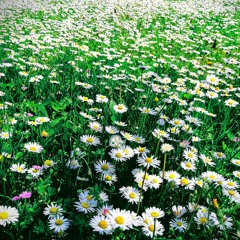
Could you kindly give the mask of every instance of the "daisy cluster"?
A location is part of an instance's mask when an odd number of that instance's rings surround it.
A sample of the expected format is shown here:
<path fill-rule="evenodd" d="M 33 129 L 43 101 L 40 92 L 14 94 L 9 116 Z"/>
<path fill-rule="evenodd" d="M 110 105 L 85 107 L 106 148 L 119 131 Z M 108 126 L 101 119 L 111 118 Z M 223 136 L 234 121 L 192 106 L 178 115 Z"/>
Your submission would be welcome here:
<path fill-rule="evenodd" d="M 80 239 L 103 239 L 107 234 L 109 238 L 144 239 L 161 237 L 167 239 L 236 239 L 240 236 L 239 213 L 240 196 L 239 99 L 240 95 L 238 22 L 239 12 L 237 0 L 208 1 L 126 0 L 91 0 L 71 1 L 35 0 L 13 1 L 1 0 L 0 6 L 0 182 L 2 189 L 0 196 L 0 225 L 4 230 L 0 232 L 0 239 L 16 238 L 27 239 L 30 235 L 34 239 L 59 238 Z"/>

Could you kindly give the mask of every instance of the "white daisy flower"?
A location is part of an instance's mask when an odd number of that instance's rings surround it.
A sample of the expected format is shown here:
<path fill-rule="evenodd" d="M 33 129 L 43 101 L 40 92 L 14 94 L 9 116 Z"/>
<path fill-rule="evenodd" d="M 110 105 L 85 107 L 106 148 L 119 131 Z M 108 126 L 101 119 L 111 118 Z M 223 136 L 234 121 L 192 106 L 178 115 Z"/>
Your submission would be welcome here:
<path fill-rule="evenodd" d="M 41 153 L 43 149 L 43 148 L 40 144 L 32 142 L 28 142 L 30 143 L 26 143 L 24 146 L 25 149 L 29 152 Z"/>
<path fill-rule="evenodd" d="M 54 217 L 49 219 L 49 228 L 55 232 L 58 233 L 64 231 L 68 229 L 70 225 L 70 221 L 62 216 L 56 216 Z"/>
<path fill-rule="evenodd" d="M 98 173 L 110 174 L 115 173 L 116 170 L 114 165 L 113 165 L 105 160 L 101 160 L 97 161 L 94 165 L 95 169 Z"/>
<path fill-rule="evenodd" d="M 7 224 L 14 223 L 18 221 L 19 214 L 17 209 L 14 207 L 5 206 L 1 205 L 0 208 L 0 226 L 1 224 L 4 228 L 6 225 Z"/>
<path fill-rule="evenodd" d="M 87 144 L 87 145 L 91 145 L 96 146 L 100 144 L 100 142 L 99 138 L 96 137 L 91 135 L 84 135 L 80 137 L 80 141 Z"/>
<path fill-rule="evenodd" d="M 115 112 L 120 113 L 124 113 L 129 109 L 123 104 L 117 104 L 119 105 L 115 105 L 113 108 Z"/>
<path fill-rule="evenodd" d="M 44 208 L 43 214 L 49 217 L 50 218 L 58 216 L 62 216 L 63 208 L 62 209 L 59 205 L 52 203 L 50 205 L 46 205 L 48 206 Z"/>
<path fill-rule="evenodd" d="M 174 230 L 178 230 L 180 232 L 184 232 L 188 225 L 186 221 L 180 218 L 176 218 L 170 221 L 170 226 L 174 228 Z"/>
<path fill-rule="evenodd" d="M 152 238 L 154 236 L 163 235 L 164 229 L 163 225 L 157 220 L 149 219 L 148 222 L 143 224 L 142 230 L 143 234 L 147 236 Z"/>
<path fill-rule="evenodd" d="M 27 165 L 23 164 L 17 163 L 19 164 L 13 164 L 10 168 L 11 171 L 21 173 L 25 173 L 27 171 L 26 166 Z"/>
<path fill-rule="evenodd" d="M 106 216 L 102 215 L 97 215 L 92 218 L 91 217 L 90 223 L 89 223 L 91 227 L 92 227 L 94 232 L 97 232 L 101 234 L 102 235 L 106 234 L 107 235 L 111 234 L 113 229 L 112 228 L 110 221 L 108 220 Z"/>

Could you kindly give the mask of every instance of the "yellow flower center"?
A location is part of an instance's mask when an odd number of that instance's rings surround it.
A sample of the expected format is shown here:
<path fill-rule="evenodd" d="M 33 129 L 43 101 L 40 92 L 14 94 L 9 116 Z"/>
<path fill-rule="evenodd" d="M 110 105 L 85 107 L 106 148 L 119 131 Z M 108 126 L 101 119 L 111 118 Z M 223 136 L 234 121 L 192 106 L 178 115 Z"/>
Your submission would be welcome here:
<path fill-rule="evenodd" d="M 179 120 L 175 120 L 174 123 L 174 124 L 179 125 L 180 123 L 180 121 Z"/>
<path fill-rule="evenodd" d="M 124 222 L 124 218 L 122 216 L 118 216 L 115 218 L 115 222 L 120 225 L 122 225 Z"/>
<path fill-rule="evenodd" d="M 208 222 L 207 218 L 203 217 L 199 219 L 199 222 L 202 224 L 206 224 Z"/>
<path fill-rule="evenodd" d="M 81 204 L 83 208 L 89 208 L 89 206 L 90 206 L 88 202 L 82 202 Z"/>
<path fill-rule="evenodd" d="M 227 185 L 232 186 L 236 185 L 233 183 L 235 182 L 231 182 L 231 181 L 227 183 Z"/>
<path fill-rule="evenodd" d="M 33 173 L 37 173 L 38 171 L 38 170 L 34 168 L 32 171 Z"/>
<path fill-rule="evenodd" d="M 236 193 L 232 190 L 228 190 L 229 195 L 234 196 L 235 194 Z"/>
<path fill-rule="evenodd" d="M 9 134 L 7 133 L 3 133 L 4 138 L 5 137 L 9 137 Z"/>
<path fill-rule="evenodd" d="M 130 152 L 126 149 L 125 148 L 124 152 L 126 155 Z"/>
<path fill-rule="evenodd" d="M 88 101 L 88 97 L 83 97 L 83 101 Z"/>
<path fill-rule="evenodd" d="M 58 212 L 58 208 L 54 207 L 53 206 L 50 210 L 51 213 L 57 213 Z"/>
<path fill-rule="evenodd" d="M 44 165 L 49 166 L 51 166 L 51 160 L 46 160 L 44 163 Z"/>
<path fill-rule="evenodd" d="M 93 197 L 92 195 L 88 195 L 86 198 L 90 201 Z"/>
<path fill-rule="evenodd" d="M 222 153 L 218 152 L 217 155 L 218 157 L 222 157 L 224 155 Z"/>
<path fill-rule="evenodd" d="M 189 180 L 185 178 L 184 177 L 181 181 L 182 185 L 187 185 L 189 182 Z"/>
<path fill-rule="evenodd" d="M 122 154 L 121 153 L 117 153 L 116 152 L 115 157 L 120 158 L 122 157 Z"/>
<path fill-rule="evenodd" d="M 31 146 L 30 148 L 30 152 L 31 151 L 35 152 L 37 149 L 35 146 Z"/>
<path fill-rule="evenodd" d="M 177 226 L 182 226 L 183 224 L 183 223 L 178 221 L 177 223 L 176 221 Z"/>
<path fill-rule="evenodd" d="M 56 225 L 62 225 L 63 224 L 63 220 L 61 219 L 57 219 L 55 222 Z"/>
<path fill-rule="evenodd" d="M 155 212 L 157 211 L 153 212 L 152 211 L 151 216 L 155 218 L 158 217 L 159 217 L 159 212 Z"/>
<path fill-rule="evenodd" d="M 156 178 L 155 177 L 152 181 L 154 182 L 152 183 L 158 183 L 158 179 Z"/>
<path fill-rule="evenodd" d="M 138 151 L 141 153 L 143 153 L 145 150 L 145 148 L 141 147 L 141 149 L 140 147 Z"/>
<path fill-rule="evenodd" d="M 48 137 L 49 134 L 47 133 L 49 132 L 43 131 L 42 130 L 41 136 L 44 137 Z"/>
<path fill-rule="evenodd" d="M 235 164 L 240 165 L 240 161 L 238 159 L 235 163 Z"/>
<path fill-rule="evenodd" d="M 8 219 L 9 214 L 6 212 L 1 212 L 0 215 L 0 219 L 3 220 Z"/>
<path fill-rule="evenodd" d="M 86 141 L 89 143 L 93 143 L 94 139 L 90 137 L 89 138 L 88 137 Z"/>
<path fill-rule="evenodd" d="M 101 95 L 100 97 L 101 99 L 105 99 L 105 96 Z"/>
<path fill-rule="evenodd" d="M 108 175 L 106 176 L 105 177 L 106 182 L 107 181 L 111 181 L 112 179 L 112 177 Z"/>
<path fill-rule="evenodd" d="M 107 164 L 103 164 L 101 167 L 102 170 L 108 170 L 109 168 Z"/>
<path fill-rule="evenodd" d="M 170 173 L 172 174 L 169 174 L 169 178 L 172 179 L 176 178 L 175 177 L 174 173 Z"/>
<path fill-rule="evenodd" d="M 193 165 L 189 162 L 188 162 L 184 165 L 188 168 L 191 168 L 192 166 Z"/>
<path fill-rule="evenodd" d="M 118 109 L 121 110 L 123 109 L 123 106 L 119 105 L 121 106 L 118 106 Z"/>
<path fill-rule="evenodd" d="M 17 167 L 17 171 L 20 172 L 22 172 L 22 168 L 21 167 Z"/>
<path fill-rule="evenodd" d="M 153 159 L 152 161 L 152 158 L 147 157 L 145 160 L 145 162 L 149 164 L 152 163 Z"/>
<path fill-rule="evenodd" d="M 215 179 L 217 177 L 214 175 L 210 175 L 209 178 L 211 179 Z"/>
<path fill-rule="evenodd" d="M 98 224 L 99 227 L 103 229 L 106 229 L 108 227 L 108 223 L 104 220 L 101 220 Z"/>
<path fill-rule="evenodd" d="M 240 172 L 239 172 L 236 174 L 238 178 L 239 176 L 240 178 Z"/>
<path fill-rule="evenodd" d="M 193 153 L 191 152 L 186 155 L 190 158 L 194 157 L 193 156 Z"/>
<path fill-rule="evenodd" d="M 151 225 L 147 228 L 152 232 L 154 232 L 155 228 L 154 229 L 154 225 Z"/>
<path fill-rule="evenodd" d="M 129 192 L 129 196 L 131 199 L 135 199 L 136 198 L 136 194 L 134 192 L 131 192 L 130 194 Z"/>

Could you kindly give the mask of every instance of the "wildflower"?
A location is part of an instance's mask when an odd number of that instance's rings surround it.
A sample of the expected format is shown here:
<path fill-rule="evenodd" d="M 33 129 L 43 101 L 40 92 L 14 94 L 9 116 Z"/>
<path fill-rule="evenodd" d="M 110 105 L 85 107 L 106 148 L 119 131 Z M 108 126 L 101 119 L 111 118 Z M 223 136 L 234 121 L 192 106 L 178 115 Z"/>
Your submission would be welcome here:
<path fill-rule="evenodd" d="M 43 147 L 37 143 L 31 142 L 27 143 L 24 145 L 24 147 L 25 149 L 30 152 L 41 153 L 43 149 Z"/>
<path fill-rule="evenodd" d="M 37 117 L 35 121 L 41 123 L 50 122 L 50 119 L 47 117 Z"/>
<path fill-rule="evenodd" d="M 115 134 L 119 132 L 119 131 L 116 127 L 112 126 L 106 126 L 105 129 L 106 132 L 110 134 Z"/>
<path fill-rule="evenodd" d="M 125 155 L 126 155 L 124 151 L 121 149 L 112 149 L 109 153 L 110 157 L 115 160 L 118 161 L 123 162 L 121 161 L 126 161 L 127 159 Z"/>
<path fill-rule="evenodd" d="M 207 82 L 213 85 L 218 85 L 219 84 L 219 80 L 216 76 L 212 75 L 208 75 L 206 79 Z"/>
<path fill-rule="evenodd" d="M 232 218 L 225 215 L 222 216 L 218 218 L 216 214 L 215 213 L 211 213 L 210 217 L 209 218 L 213 226 L 216 226 L 221 230 L 232 228 L 233 224 L 233 220 Z"/>
<path fill-rule="evenodd" d="M 118 135 L 114 135 L 110 137 L 109 141 L 109 145 L 112 147 L 116 148 L 120 148 L 124 143 L 123 139 L 119 136 Z"/>
<path fill-rule="evenodd" d="M 148 236 L 152 238 L 154 236 L 163 235 L 164 229 L 163 225 L 157 220 L 149 219 L 147 223 L 143 223 L 142 232 L 143 230 L 144 235 Z"/>
<path fill-rule="evenodd" d="M 64 231 L 68 229 L 70 225 L 70 221 L 66 218 L 65 218 L 62 216 L 56 216 L 54 217 L 49 219 L 49 228 L 55 232 L 58 233 L 62 231 Z"/>
<path fill-rule="evenodd" d="M 215 166 L 215 164 L 212 160 L 212 159 L 208 157 L 203 154 L 201 154 L 200 157 L 201 160 L 202 158 L 202 162 L 203 160 L 205 167 L 206 165 Z"/>
<path fill-rule="evenodd" d="M 43 130 L 41 133 L 41 137 L 46 138 L 50 135 L 49 134 L 47 131 Z"/>
<path fill-rule="evenodd" d="M 240 171 L 234 171 L 233 174 L 234 176 L 240 179 Z"/>
<path fill-rule="evenodd" d="M 50 205 L 46 205 L 48 206 L 44 208 L 43 214 L 49 217 L 50 218 L 58 216 L 62 216 L 63 208 L 62 209 L 59 205 L 52 203 Z"/>
<path fill-rule="evenodd" d="M 194 217 L 194 219 L 198 225 L 207 225 L 205 226 L 209 225 L 209 223 L 208 212 L 202 213 L 204 212 L 198 211 L 196 217 Z"/>
<path fill-rule="evenodd" d="M 155 115 L 158 113 L 156 111 L 150 108 L 142 107 L 144 108 L 139 108 L 139 109 L 142 113 L 151 115 Z"/>
<path fill-rule="evenodd" d="M 105 235 L 111 234 L 112 230 L 112 227 L 109 221 L 106 217 L 107 216 L 101 215 L 97 215 L 93 217 L 92 217 L 90 221 L 90 225 L 93 229 L 93 231 L 98 232 L 102 235 L 107 234 Z"/>
<path fill-rule="evenodd" d="M 20 173 L 24 173 L 28 170 L 24 168 L 26 168 L 25 164 L 21 164 L 20 163 L 16 164 L 13 164 L 10 168 L 11 171 Z"/>
<path fill-rule="evenodd" d="M 235 189 L 239 187 L 238 183 L 234 181 L 230 180 L 227 180 L 223 182 L 223 187 L 227 189 Z"/>
<path fill-rule="evenodd" d="M 122 131 L 120 132 L 123 137 L 129 141 L 134 141 L 134 140 L 133 136 L 129 133 Z"/>
<path fill-rule="evenodd" d="M 91 135 L 84 135 L 80 137 L 80 141 L 87 144 L 87 145 L 91 145 L 95 146 L 100 144 L 100 142 L 99 138 L 96 137 Z"/>
<path fill-rule="evenodd" d="M 173 213 L 176 218 L 181 218 L 187 211 L 187 209 L 186 208 L 181 206 L 181 205 L 176 206 L 175 204 L 172 208 Z"/>
<path fill-rule="evenodd" d="M 129 212 L 129 211 L 124 210 L 120 210 L 119 208 L 115 209 L 112 209 L 108 215 L 107 216 L 108 221 L 109 221 L 113 228 L 114 229 L 118 228 L 119 227 L 123 230 L 128 230 L 130 227 L 132 223 L 132 218 Z"/>
<path fill-rule="evenodd" d="M 13 135 L 11 133 L 7 132 L 1 132 L 0 134 L 0 138 L 4 139 L 8 139 Z"/>
<path fill-rule="evenodd" d="M 69 160 L 66 164 L 66 166 L 70 168 L 71 169 L 77 169 L 81 167 L 81 166 L 78 161 L 79 160 L 73 159 Z"/>
<path fill-rule="evenodd" d="M 177 184 L 180 184 L 180 174 L 175 171 L 166 171 L 164 175 L 164 179 L 165 179 L 169 182 L 173 181 Z"/>
<path fill-rule="evenodd" d="M 240 195 L 236 190 L 232 189 L 227 189 L 223 188 L 222 191 L 223 195 L 224 195 L 230 198 L 231 201 L 238 203 L 240 203 Z"/>
<path fill-rule="evenodd" d="M 156 160 L 158 159 L 153 157 L 155 156 L 148 157 L 146 154 L 143 154 L 142 157 L 138 157 L 137 161 L 141 167 L 142 166 L 147 167 L 152 166 L 154 168 L 158 167 L 160 164 L 160 160 Z"/>
<path fill-rule="evenodd" d="M 161 147 L 161 151 L 164 153 L 169 152 L 175 148 L 171 145 L 169 144 L 162 144 Z"/>
<path fill-rule="evenodd" d="M 110 174 L 115 173 L 116 169 L 115 171 L 115 166 L 110 163 L 109 163 L 105 160 L 101 160 L 97 161 L 94 165 L 95 169 L 98 173 Z"/>
<path fill-rule="evenodd" d="M 32 193 L 31 192 L 27 192 L 26 191 L 22 192 L 19 196 L 19 197 L 24 199 L 29 198 L 31 197 Z"/>
<path fill-rule="evenodd" d="M 51 167 L 55 165 L 56 163 L 52 160 L 47 159 L 47 160 L 44 161 L 44 166 L 42 166 L 46 169 Z"/>
<path fill-rule="evenodd" d="M 175 126 L 183 126 L 184 125 L 184 121 L 180 119 L 171 119 L 173 120 L 169 121 L 169 123 Z"/>
<path fill-rule="evenodd" d="M 158 189 L 161 183 L 163 182 L 162 178 L 159 177 L 161 176 L 153 175 L 149 175 L 149 182 L 148 180 L 149 184 L 149 188 L 151 188 Z"/>
<path fill-rule="evenodd" d="M 233 100 L 234 99 L 229 99 L 225 101 L 225 105 L 231 107 L 236 107 L 239 103 L 238 102 Z"/>
<path fill-rule="evenodd" d="M 115 182 L 117 181 L 117 176 L 114 174 L 104 174 L 103 179 L 106 184 L 111 185 Z"/>
<path fill-rule="evenodd" d="M 226 155 L 224 153 L 220 152 L 214 152 L 214 157 L 218 159 L 222 159 L 226 158 Z"/>
<path fill-rule="evenodd" d="M 114 121 L 115 124 L 119 126 L 124 127 L 128 125 L 124 122 L 116 121 Z"/>
<path fill-rule="evenodd" d="M 169 134 L 163 130 L 158 129 L 154 129 L 152 133 L 154 137 L 159 138 L 157 139 L 162 138 L 169 138 Z"/>
<path fill-rule="evenodd" d="M 120 192 L 124 198 L 128 200 L 128 202 L 133 203 L 131 204 L 136 203 L 137 203 L 142 200 L 143 196 L 142 198 L 142 195 L 140 199 L 140 193 L 138 189 L 128 186 L 129 187 L 123 187 L 119 189 Z"/>
<path fill-rule="evenodd" d="M 196 153 L 190 149 L 185 149 L 183 152 L 183 157 L 188 160 L 193 162 L 197 160 L 198 158 Z"/>
<path fill-rule="evenodd" d="M 145 210 L 146 215 L 151 217 L 154 218 L 158 218 L 156 219 L 164 217 L 165 214 L 164 211 L 163 212 L 160 208 L 154 207 L 150 207 L 146 209 Z"/>
<path fill-rule="evenodd" d="M 99 199 L 103 202 L 105 202 L 109 201 L 109 197 L 105 192 L 101 192 L 99 195 Z"/>
<path fill-rule="evenodd" d="M 96 97 L 96 102 L 103 103 L 107 103 L 109 101 L 107 97 L 103 95 L 97 94 Z"/>
<path fill-rule="evenodd" d="M 174 230 L 178 230 L 180 232 L 184 232 L 188 225 L 187 222 L 180 218 L 176 218 L 170 221 L 170 226 L 174 228 Z"/>
<path fill-rule="evenodd" d="M 91 127 L 89 128 L 97 132 L 102 132 L 102 127 L 100 123 L 96 122 L 90 122 L 88 126 Z"/>
<path fill-rule="evenodd" d="M 136 135 L 131 136 L 133 137 L 133 141 L 138 143 L 143 144 L 145 143 L 145 138 L 141 137 L 143 136 Z"/>
<path fill-rule="evenodd" d="M 134 150 L 135 154 L 139 155 L 142 154 L 146 154 L 150 152 L 146 147 L 139 147 L 135 149 Z"/>
<path fill-rule="evenodd" d="M 37 178 L 38 176 L 43 174 L 43 168 L 41 166 L 37 166 L 35 165 L 33 166 L 28 171 L 28 173 L 32 175 L 33 178 Z"/>
<path fill-rule="evenodd" d="M 233 159 L 232 158 L 231 163 L 237 166 L 240 166 L 240 159 Z"/>
<path fill-rule="evenodd" d="M 120 113 L 124 113 L 129 109 L 123 104 L 117 104 L 119 105 L 115 105 L 113 108 L 115 112 Z"/>
<path fill-rule="evenodd" d="M 83 102 L 86 102 L 90 105 L 92 105 L 94 101 L 93 100 L 88 98 L 89 97 L 80 96 L 77 98 Z"/>
<path fill-rule="evenodd" d="M 77 203 L 76 201 L 74 206 L 75 206 L 77 211 L 80 212 L 82 212 L 86 214 L 90 212 L 94 212 L 95 210 L 96 205 L 97 207 L 97 201 L 93 198 L 89 200 L 87 199 L 79 199 L 79 200 Z"/>
<path fill-rule="evenodd" d="M 19 214 L 16 208 L 14 207 L 5 206 L 1 205 L 0 208 L 0 225 L 3 225 L 5 228 L 6 224 L 8 224 L 13 223 L 18 221 Z"/>
<path fill-rule="evenodd" d="M 196 167 L 195 163 L 193 163 L 189 161 L 185 161 L 181 162 L 181 167 L 186 170 L 195 171 L 196 169 Z"/>

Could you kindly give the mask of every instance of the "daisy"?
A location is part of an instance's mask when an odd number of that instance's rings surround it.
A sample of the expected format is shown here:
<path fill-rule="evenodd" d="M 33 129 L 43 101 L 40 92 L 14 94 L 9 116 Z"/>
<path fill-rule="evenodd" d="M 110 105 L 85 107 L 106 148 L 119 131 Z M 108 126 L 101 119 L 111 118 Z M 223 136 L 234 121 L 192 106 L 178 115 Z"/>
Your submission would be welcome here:
<path fill-rule="evenodd" d="M 49 228 L 55 232 L 58 233 L 62 231 L 64 231 L 68 229 L 70 225 L 70 221 L 62 216 L 56 216 L 54 217 L 49 219 Z"/>
<path fill-rule="evenodd" d="M 37 117 L 35 121 L 41 123 L 50 122 L 50 119 L 47 117 Z"/>
<path fill-rule="evenodd" d="M 151 115 L 155 115 L 158 113 L 156 111 L 150 108 L 142 107 L 144 108 L 138 108 L 142 113 Z"/>
<path fill-rule="evenodd" d="M 214 157 L 218 159 L 222 159 L 226 158 L 226 155 L 224 153 L 220 152 L 214 152 Z"/>
<path fill-rule="evenodd" d="M 231 162 L 233 164 L 240 167 L 240 159 L 232 159 Z"/>
<path fill-rule="evenodd" d="M 191 171 L 195 171 L 196 170 L 196 166 L 195 163 L 193 163 L 189 161 L 184 161 L 182 162 L 181 163 L 181 167 L 186 170 Z"/>
<path fill-rule="evenodd" d="M 186 188 L 184 189 L 194 190 L 195 186 L 195 185 L 194 181 L 191 180 L 186 177 L 182 177 L 180 181 L 180 185 L 184 187 Z"/>
<path fill-rule="evenodd" d="M 187 209 L 186 208 L 181 206 L 181 205 L 176 206 L 175 204 L 172 208 L 172 211 L 175 217 L 177 218 L 181 218 L 187 211 Z"/>
<path fill-rule="evenodd" d="M 125 152 L 121 149 L 112 149 L 109 153 L 110 157 L 115 160 L 118 161 L 122 162 L 127 160 Z"/>
<path fill-rule="evenodd" d="M 114 174 L 104 174 L 103 179 L 103 181 L 107 184 L 111 186 L 113 184 L 117 181 L 117 176 Z"/>
<path fill-rule="evenodd" d="M 145 142 L 145 138 L 141 137 L 143 136 L 136 135 L 131 136 L 135 139 L 132 141 L 142 144 L 146 143 Z"/>
<path fill-rule="evenodd" d="M 232 189 L 227 189 L 223 188 L 222 191 L 223 195 L 224 195 L 230 198 L 231 201 L 238 203 L 240 203 L 240 195 L 236 190 Z"/>
<path fill-rule="evenodd" d="M 102 235 L 106 234 L 107 235 L 112 233 L 112 227 L 109 221 L 106 216 L 102 215 L 97 215 L 92 218 L 91 219 L 89 225 L 90 223 L 90 225 L 93 229 L 93 231 L 98 232 Z"/>
<path fill-rule="evenodd" d="M 77 161 L 79 160 L 73 159 L 69 160 L 68 159 L 68 163 L 67 161 L 66 166 L 70 168 L 71 169 L 77 169 L 81 167 L 80 163 Z"/>
<path fill-rule="evenodd" d="M 188 160 L 194 162 L 195 160 L 196 162 L 198 158 L 196 153 L 191 149 L 185 149 L 183 152 L 183 157 Z"/>
<path fill-rule="evenodd" d="M 120 113 L 124 113 L 129 109 L 123 104 L 117 104 L 119 105 L 115 105 L 113 108 L 115 112 Z"/>
<path fill-rule="evenodd" d="M 138 157 L 137 161 L 140 166 L 148 167 L 151 166 L 154 168 L 158 167 L 160 164 L 160 160 L 156 160 L 158 159 L 153 157 L 155 156 L 150 156 L 152 157 L 145 155 L 147 154 L 143 154 L 142 157 Z"/>
<path fill-rule="evenodd" d="M 92 105 L 94 101 L 93 100 L 88 98 L 89 97 L 82 96 L 80 96 L 77 98 L 83 102 L 86 102 L 90 105 Z"/>
<path fill-rule="evenodd" d="M 139 203 L 137 202 L 142 201 L 143 198 L 142 195 L 140 199 L 140 194 L 139 190 L 130 186 L 126 187 L 123 187 L 119 189 L 119 190 L 122 195 L 122 197 L 123 197 L 128 200 L 131 204 L 135 203 Z"/>
<path fill-rule="evenodd" d="M 109 201 L 109 197 L 106 193 L 102 191 L 103 192 L 100 192 L 99 196 L 98 196 L 100 200 L 100 201 L 104 202 L 108 202 Z"/>
<path fill-rule="evenodd" d="M 154 218 L 158 218 L 156 219 L 164 217 L 165 214 L 164 211 L 163 212 L 160 208 L 154 207 L 150 207 L 146 209 L 145 210 L 146 215 L 151 217 Z"/>
<path fill-rule="evenodd" d="M 159 222 L 161 221 L 153 220 L 154 219 L 149 219 L 147 223 L 144 223 L 142 228 L 143 234 L 147 236 L 152 238 L 154 236 L 163 235 L 164 229 L 163 225 Z"/>
<path fill-rule="evenodd" d="M 119 132 L 119 131 L 116 127 L 112 126 L 106 126 L 105 129 L 106 132 L 110 134 L 115 134 Z"/>
<path fill-rule="evenodd" d="M 36 165 L 32 166 L 32 168 L 28 169 L 27 172 L 32 175 L 33 178 L 36 178 L 43 174 L 43 168 L 41 166 L 37 166 Z"/>
<path fill-rule="evenodd" d="M 208 75 L 206 79 L 207 82 L 213 85 L 218 85 L 219 81 L 219 80 L 216 76 L 212 75 Z"/>
<path fill-rule="evenodd" d="M 163 130 L 158 129 L 154 129 L 152 133 L 154 137 L 159 138 L 157 139 L 162 138 L 169 138 L 169 134 Z"/>
<path fill-rule="evenodd" d="M 150 152 L 146 147 L 139 147 L 135 149 L 134 150 L 135 154 L 139 155 L 142 154 L 146 154 Z"/>
<path fill-rule="evenodd" d="M 97 201 L 94 199 L 89 200 L 87 199 L 79 199 L 79 200 L 77 203 L 76 201 L 74 206 L 75 206 L 77 211 L 80 212 L 82 212 L 86 214 L 90 212 L 94 212 L 95 211 L 95 207 L 97 207 Z"/>
<path fill-rule="evenodd" d="M 116 121 L 114 121 L 115 124 L 119 126 L 124 127 L 128 125 L 124 122 Z"/>
<path fill-rule="evenodd" d="M 213 182 L 217 181 L 217 179 L 219 175 L 215 172 L 211 171 L 206 171 L 208 172 L 203 172 L 201 175 L 202 179 L 206 181 L 207 180 Z"/>
<path fill-rule="evenodd" d="M 97 132 L 102 132 L 102 127 L 100 123 L 96 122 L 90 122 L 88 126 L 91 127 L 89 128 Z"/>
<path fill-rule="evenodd" d="M 237 182 L 231 180 L 227 180 L 223 182 L 223 187 L 227 189 L 234 189 L 239 188 L 239 186 Z"/>
<path fill-rule="evenodd" d="M 171 145 L 169 144 L 162 144 L 161 147 L 161 151 L 164 153 L 169 152 L 175 148 Z"/>
<path fill-rule="evenodd" d="M 102 215 L 107 216 L 110 212 L 111 209 L 112 211 L 113 207 L 112 205 L 103 205 L 102 207 L 97 209 L 97 213 L 100 215 Z"/>
<path fill-rule="evenodd" d="M 234 176 L 240 179 L 240 171 L 234 171 L 233 174 Z"/>
<path fill-rule="evenodd" d="M 31 142 L 27 143 L 24 145 L 24 147 L 28 152 L 30 152 L 41 153 L 43 149 L 43 147 L 37 143 Z"/>
<path fill-rule="evenodd" d="M 234 99 L 229 99 L 225 101 L 225 105 L 231 107 L 236 107 L 239 103 L 238 102 L 233 100 Z"/>
<path fill-rule="evenodd" d="M 97 161 L 94 165 L 95 169 L 98 173 L 111 174 L 115 173 L 116 169 L 115 171 L 115 166 L 110 163 L 109 163 L 105 160 L 101 160 Z"/>
<path fill-rule="evenodd" d="M 96 137 L 91 135 L 84 135 L 80 137 L 80 141 L 87 144 L 87 145 L 91 145 L 96 146 L 100 144 L 100 142 L 99 138 Z"/>
<path fill-rule="evenodd" d="M 52 203 L 50 205 L 46 205 L 48 206 L 44 208 L 43 214 L 49 217 L 50 218 L 57 216 L 62 216 L 63 214 L 62 215 L 63 210 L 59 205 Z"/>
<path fill-rule="evenodd" d="M 109 144 L 110 146 L 115 148 L 119 148 L 124 144 L 124 140 L 118 135 L 115 135 L 111 136 L 109 140 Z"/>
<path fill-rule="evenodd" d="M 98 94 L 96 96 L 96 102 L 103 103 L 107 103 L 109 100 L 106 96 Z"/>
<path fill-rule="evenodd" d="M 42 124 L 41 122 L 33 121 L 28 121 L 27 124 L 31 126 L 36 126 Z"/>
<path fill-rule="evenodd" d="M 6 225 L 6 224 L 13 223 L 18 221 L 19 214 L 16 208 L 14 206 L 13 208 L 11 207 L 1 205 L 0 208 L 0 225 L 3 225 L 4 228 Z"/>
<path fill-rule="evenodd" d="M 185 124 L 183 120 L 179 119 L 171 119 L 173 120 L 169 121 L 169 123 L 177 127 L 178 125 L 180 127 L 184 125 Z"/>
<path fill-rule="evenodd" d="M 132 135 L 132 134 L 122 131 L 120 132 L 123 137 L 129 141 L 134 141 L 134 139 Z"/>
<path fill-rule="evenodd" d="M 8 139 L 13 136 L 12 135 L 12 134 L 8 132 L 1 132 L 0 134 L 0 138 L 4 139 Z"/>
<path fill-rule="evenodd" d="M 157 189 L 159 188 L 161 183 L 163 182 L 162 178 L 159 177 L 161 176 L 153 175 L 149 175 L 149 186 L 150 190 L 152 188 Z"/>
<path fill-rule="evenodd" d="M 171 171 L 166 171 L 164 175 L 164 179 L 165 179 L 169 182 L 170 182 L 174 181 L 176 184 L 180 184 L 180 174 L 175 171 L 169 170 Z"/>
<path fill-rule="evenodd" d="M 208 157 L 203 154 L 202 155 L 201 153 L 200 158 L 204 163 L 205 167 L 206 165 L 215 166 L 215 164 L 212 160 L 212 159 Z"/>
<path fill-rule="evenodd" d="M 174 230 L 178 230 L 180 232 L 184 232 L 188 225 L 187 222 L 180 218 L 176 218 L 170 221 L 170 226 L 174 228 Z"/>
<path fill-rule="evenodd" d="M 219 98 L 218 97 L 218 96 L 217 92 L 213 91 L 207 91 L 206 96 L 211 99 Z"/>
<path fill-rule="evenodd" d="M 194 218 L 195 222 L 199 225 L 207 225 L 205 226 L 209 225 L 209 221 L 208 212 L 203 213 L 202 211 L 198 211 L 196 216 Z"/>
<path fill-rule="evenodd" d="M 26 166 L 27 165 L 23 164 L 17 163 L 19 164 L 13 164 L 10 168 L 11 171 L 21 173 L 25 173 L 27 171 Z"/>
<path fill-rule="evenodd" d="M 129 229 L 132 223 L 132 218 L 129 212 L 129 211 L 124 210 L 120 210 L 119 208 L 115 209 L 112 209 L 108 215 L 107 214 L 107 219 L 110 223 L 112 225 L 113 229 L 115 229 L 119 227 L 124 231 Z"/>
<path fill-rule="evenodd" d="M 47 160 L 44 161 L 44 163 L 43 167 L 46 169 L 51 167 L 55 165 L 56 163 L 52 160 L 47 159 Z"/>
<path fill-rule="evenodd" d="M 211 222 L 211 223 L 213 226 L 217 226 L 220 230 L 229 229 L 227 228 L 232 228 L 233 224 L 233 220 L 232 218 L 225 215 L 224 215 L 220 218 L 219 219 L 215 213 L 211 213 L 211 214 L 209 218 Z"/>
<path fill-rule="evenodd" d="M 123 146 L 119 149 L 122 149 L 125 154 L 125 157 L 128 159 L 132 158 L 134 155 L 134 150 L 129 146 Z"/>

